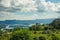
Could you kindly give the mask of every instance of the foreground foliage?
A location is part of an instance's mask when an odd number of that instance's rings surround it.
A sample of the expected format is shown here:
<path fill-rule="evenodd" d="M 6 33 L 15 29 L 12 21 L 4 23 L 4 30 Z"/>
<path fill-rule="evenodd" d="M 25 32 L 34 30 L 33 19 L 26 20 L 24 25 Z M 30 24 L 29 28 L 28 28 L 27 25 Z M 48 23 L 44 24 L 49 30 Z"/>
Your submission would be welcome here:
<path fill-rule="evenodd" d="M 33 25 L 27 29 L 28 28 L 16 28 L 11 31 L 7 30 L 4 32 L 0 30 L 0 40 L 60 40 L 60 19 L 57 19 L 52 22 L 53 23 L 41 25 L 38 23 L 37 23 L 34 25 Z M 56 22 L 56 20 L 57 20 L 57 21 Z"/>

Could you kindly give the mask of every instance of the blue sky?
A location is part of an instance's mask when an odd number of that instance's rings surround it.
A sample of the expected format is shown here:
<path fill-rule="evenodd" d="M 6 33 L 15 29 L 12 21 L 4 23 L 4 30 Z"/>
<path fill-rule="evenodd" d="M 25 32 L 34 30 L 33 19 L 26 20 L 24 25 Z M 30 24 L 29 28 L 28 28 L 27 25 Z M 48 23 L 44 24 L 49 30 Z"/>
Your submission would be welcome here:
<path fill-rule="evenodd" d="M 60 18 L 60 0 L 1 0 L 0 3 L 0 20 L 15 20 L 13 19 L 20 20 L 30 20 L 41 19 L 45 19 L 56 18 Z"/>
<path fill-rule="evenodd" d="M 47 0 L 45 1 L 50 1 L 56 3 L 60 2 L 60 0 Z"/>

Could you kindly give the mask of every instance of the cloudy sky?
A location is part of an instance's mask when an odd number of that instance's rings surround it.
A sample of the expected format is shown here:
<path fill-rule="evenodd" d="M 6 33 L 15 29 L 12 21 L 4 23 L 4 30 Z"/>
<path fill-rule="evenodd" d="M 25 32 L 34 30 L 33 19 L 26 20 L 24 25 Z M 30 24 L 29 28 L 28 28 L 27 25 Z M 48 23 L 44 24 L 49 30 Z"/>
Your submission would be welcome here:
<path fill-rule="evenodd" d="M 18 20 L 29 20 L 42 19 L 46 19 L 55 18 L 59 18 L 60 14 L 60 0 L 0 0 L 0 20 L 15 20 L 13 19 Z"/>

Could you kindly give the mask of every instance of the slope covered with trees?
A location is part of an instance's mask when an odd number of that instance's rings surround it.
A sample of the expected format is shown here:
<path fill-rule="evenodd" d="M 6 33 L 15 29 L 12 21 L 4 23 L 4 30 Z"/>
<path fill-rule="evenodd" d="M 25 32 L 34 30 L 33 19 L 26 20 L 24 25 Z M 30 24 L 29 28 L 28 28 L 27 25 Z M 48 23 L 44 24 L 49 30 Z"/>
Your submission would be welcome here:
<path fill-rule="evenodd" d="M 60 29 L 60 19 L 55 19 L 50 25 L 57 29 Z"/>
<path fill-rule="evenodd" d="M 52 20 L 54 21 L 49 24 L 45 24 L 41 25 L 42 24 L 37 23 L 28 28 L 16 28 L 11 31 L 6 30 L 4 31 L 0 30 L 0 40 L 60 40 L 60 19 L 54 19 L 56 20 Z"/>

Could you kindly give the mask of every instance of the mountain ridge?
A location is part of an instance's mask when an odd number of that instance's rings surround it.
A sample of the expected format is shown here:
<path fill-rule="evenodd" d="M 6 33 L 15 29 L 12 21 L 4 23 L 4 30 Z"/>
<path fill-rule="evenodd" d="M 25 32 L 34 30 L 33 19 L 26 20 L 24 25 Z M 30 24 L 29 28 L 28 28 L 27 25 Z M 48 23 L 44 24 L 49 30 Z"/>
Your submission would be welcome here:
<path fill-rule="evenodd" d="M 54 19 L 37 19 L 35 20 L 10 20 L 0 21 L 0 24 L 33 24 L 38 23 L 47 24 L 51 23 Z"/>

